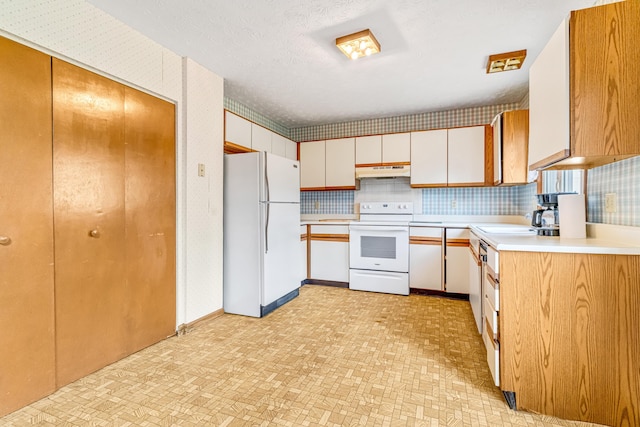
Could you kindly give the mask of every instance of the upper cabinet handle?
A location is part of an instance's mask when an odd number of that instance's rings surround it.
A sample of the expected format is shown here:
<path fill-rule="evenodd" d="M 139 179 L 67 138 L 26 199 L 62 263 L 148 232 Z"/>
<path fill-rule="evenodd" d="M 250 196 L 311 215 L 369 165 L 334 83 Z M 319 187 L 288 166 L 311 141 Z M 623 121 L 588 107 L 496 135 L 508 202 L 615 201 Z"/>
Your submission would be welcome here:
<path fill-rule="evenodd" d="M 11 238 L 7 236 L 0 236 L 0 245 L 7 246 L 11 244 L 12 242 Z"/>
<path fill-rule="evenodd" d="M 89 232 L 89 236 L 94 238 L 98 238 L 100 237 L 100 233 L 98 229 L 94 229 Z"/>

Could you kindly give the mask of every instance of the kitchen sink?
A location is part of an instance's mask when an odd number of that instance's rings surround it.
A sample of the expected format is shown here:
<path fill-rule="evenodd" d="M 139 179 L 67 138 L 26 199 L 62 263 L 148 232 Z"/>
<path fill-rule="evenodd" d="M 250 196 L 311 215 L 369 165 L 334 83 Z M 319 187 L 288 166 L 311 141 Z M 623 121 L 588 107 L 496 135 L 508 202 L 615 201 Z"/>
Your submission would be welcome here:
<path fill-rule="evenodd" d="M 536 231 L 532 229 L 528 226 L 520 225 L 497 225 L 495 226 L 483 226 L 477 228 L 481 231 L 488 234 L 516 234 L 535 235 Z"/>

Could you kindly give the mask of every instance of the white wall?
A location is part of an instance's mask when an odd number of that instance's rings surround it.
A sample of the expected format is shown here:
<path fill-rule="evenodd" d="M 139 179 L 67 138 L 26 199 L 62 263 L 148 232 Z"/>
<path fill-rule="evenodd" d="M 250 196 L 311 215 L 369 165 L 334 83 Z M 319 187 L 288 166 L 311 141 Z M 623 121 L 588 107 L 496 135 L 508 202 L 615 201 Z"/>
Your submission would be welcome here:
<path fill-rule="evenodd" d="M 222 155 L 223 133 L 222 105 L 223 101 L 222 79 L 191 61 L 182 58 L 86 2 L 79 0 L 0 0 L 0 35 L 4 36 L 127 84 L 165 98 L 176 103 L 177 125 L 177 252 L 177 325 L 190 322 L 222 308 Z M 194 162 L 207 164 L 207 177 L 198 181 L 196 170 L 192 168 Z"/>

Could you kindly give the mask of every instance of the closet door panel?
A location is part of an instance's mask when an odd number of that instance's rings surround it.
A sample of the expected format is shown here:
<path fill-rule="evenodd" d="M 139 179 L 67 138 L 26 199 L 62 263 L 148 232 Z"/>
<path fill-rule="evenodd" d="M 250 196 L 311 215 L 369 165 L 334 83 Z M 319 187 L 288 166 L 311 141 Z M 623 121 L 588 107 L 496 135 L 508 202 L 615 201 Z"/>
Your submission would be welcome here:
<path fill-rule="evenodd" d="M 56 347 L 57 385 L 61 387 L 126 355 L 126 341 L 125 314 L 127 299 L 125 276 L 124 213 L 124 86 L 115 82 L 54 58 L 53 63 L 53 151 L 55 250 Z"/>
<path fill-rule="evenodd" d="M 176 320 L 175 241 L 175 110 L 172 104 L 131 88 L 126 88 L 125 97 L 125 174 L 126 186 L 125 195 L 126 217 L 125 222 L 128 295 L 127 329 L 129 333 L 129 352 L 133 352 L 157 342 L 175 333 Z"/>
<path fill-rule="evenodd" d="M 0 417 L 49 394 L 55 390 L 55 371 L 53 253 L 53 227 L 51 167 L 51 57 L 4 38 L 0 38 L 0 262 Z"/>

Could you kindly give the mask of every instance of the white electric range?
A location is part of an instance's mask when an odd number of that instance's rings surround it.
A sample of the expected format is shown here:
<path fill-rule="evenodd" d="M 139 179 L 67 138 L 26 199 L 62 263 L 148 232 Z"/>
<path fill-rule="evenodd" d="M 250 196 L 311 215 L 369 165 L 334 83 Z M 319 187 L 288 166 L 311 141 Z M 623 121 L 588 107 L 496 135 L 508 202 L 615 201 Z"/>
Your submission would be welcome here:
<path fill-rule="evenodd" d="M 409 202 L 368 202 L 360 204 L 360 221 L 350 223 L 350 276 L 349 289 L 405 295 L 409 295 L 409 224 L 413 216 L 413 204 Z"/>

